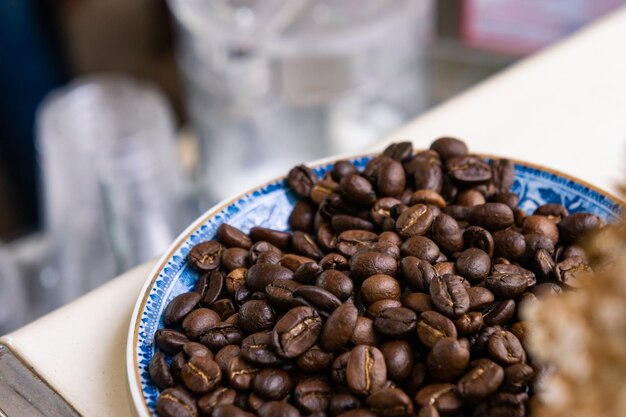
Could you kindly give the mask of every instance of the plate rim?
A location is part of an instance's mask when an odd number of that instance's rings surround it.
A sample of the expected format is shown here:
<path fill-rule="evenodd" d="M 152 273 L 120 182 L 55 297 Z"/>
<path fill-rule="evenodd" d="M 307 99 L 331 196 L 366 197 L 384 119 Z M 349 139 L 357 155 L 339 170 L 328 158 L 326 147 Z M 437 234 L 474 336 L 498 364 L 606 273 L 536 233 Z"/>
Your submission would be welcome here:
<path fill-rule="evenodd" d="M 136 346 L 138 341 L 141 318 L 139 313 L 144 310 L 149 293 L 160 273 L 172 256 L 203 223 L 223 209 L 239 200 L 244 196 L 251 194 L 271 184 L 285 179 L 287 175 L 281 175 L 231 197 L 226 198 L 212 206 L 197 218 L 182 232 L 175 239 L 148 274 L 135 303 L 131 317 L 126 342 L 126 375 L 134 410 L 140 417 L 152 417 L 147 404 L 143 395 L 138 367 Z M 567 179 L 584 186 L 613 201 L 626 211 L 626 202 L 612 193 L 602 189 L 586 181 L 555 169 L 521 160 L 489 154 L 480 153 L 474 154 L 483 158 L 496 159 L 506 159 L 517 165 L 525 166 L 550 173 Z M 357 154 L 348 154 L 318 159 L 304 165 L 311 168 L 316 168 L 341 159 L 356 159 L 377 156 L 381 152 L 369 152 Z M 415 148 L 416 152 L 422 151 Z"/>

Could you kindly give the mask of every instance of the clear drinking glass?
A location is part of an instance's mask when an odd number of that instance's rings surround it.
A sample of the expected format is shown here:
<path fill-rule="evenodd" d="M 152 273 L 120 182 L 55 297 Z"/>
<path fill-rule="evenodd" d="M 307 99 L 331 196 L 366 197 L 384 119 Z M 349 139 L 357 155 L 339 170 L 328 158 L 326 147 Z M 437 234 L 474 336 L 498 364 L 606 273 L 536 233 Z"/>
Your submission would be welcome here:
<path fill-rule="evenodd" d="M 426 107 L 428 94 L 426 49 L 430 36 L 433 14 L 431 0 L 169 0 L 179 27 L 178 51 L 180 68 L 186 85 L 188 108 L 193 125 L 201 141 L 200 183 L 207 199 L 215 201 L 263 180 L 283 173 L 293 164 L 336 153 L 353 152 L 365 148 Z"/>
<path fill-rule="evenodd" d="M 59 289 L 67 301 L 141 262 L 150 259 L 165 250 L 175 236 L 190 220 L 190 211 L 186 203 L 187 190 L 178 159 L 172 114 L 165 98 L 153 85 L 119 75 L 102 75 L 80 79 L 51 94 L 40 107 L 37 117 L 37 139 L 42 173 L 46 228 L 53 242 L 60 276 Z"/>
<path fill-rule="evenodd" d="M 24 286 L 16 266 L 9 255 L 5 246 L 0 241 L 0 336 L 13 330 L 18 326 L 28 321 L 26 306 L 27 301 Z"/>

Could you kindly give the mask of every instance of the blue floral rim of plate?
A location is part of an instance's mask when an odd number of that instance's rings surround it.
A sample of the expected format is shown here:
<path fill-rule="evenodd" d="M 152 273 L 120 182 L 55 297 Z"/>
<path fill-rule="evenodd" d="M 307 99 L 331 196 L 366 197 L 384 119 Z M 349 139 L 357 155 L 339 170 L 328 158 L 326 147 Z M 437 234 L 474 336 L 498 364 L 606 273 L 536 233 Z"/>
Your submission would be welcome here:
<path fill-rule="evenodd" d="M 188 266 L 186 258 L 192 246 L 200 242 L 213 238 L 219 225 L 226 222 L 246 232 L 253 226 L 261 226 L 288 231 L 288 217 L 297 199 L 288 189 L 286 179 L 282 178 L 266 184 L 231 201 L 209 210 L 178 238 L 150 276 L 151 280 L 147 282 L 135 308 L 129 334 L 128 359 L 128 376 L 135 405 L 140 416 L 156 416 L 156 401 L 159 393 L 149 376 L 148 367 L 155 350 L 153 340 L 156 330 L 164 327 L 161 317 L 164 309 L 171 299 L 183 292 L 192 290 L 199 274 Z M 519 208 L 530 213 L 539 205 L 549 203 L 563 204 L 571 213 L 585 211 L 594 213 L 607 222 L 619 221 L 625 209 L 623 202 L 589 185 L 560 173 L 515 161 L 515 182 L 511 190 L 520 196 Z M 327 162 L 312 168 L 320 177 L 333 167 L 333 162 Z M 358 169 L 363 169 L 372 156 L 362 156 L 351 160 Z"/>

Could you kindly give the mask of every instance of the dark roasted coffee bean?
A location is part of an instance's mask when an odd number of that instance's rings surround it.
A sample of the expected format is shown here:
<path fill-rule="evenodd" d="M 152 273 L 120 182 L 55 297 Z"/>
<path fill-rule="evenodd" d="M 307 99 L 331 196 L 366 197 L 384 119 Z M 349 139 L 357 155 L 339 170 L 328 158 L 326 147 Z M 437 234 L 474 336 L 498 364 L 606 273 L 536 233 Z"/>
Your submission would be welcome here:
<path fill-rule="evenodd" d="M 351 162 L 344 160 L 338 160 L 334 165 L 331 172 L 332 178 L 336 181 L 340 181 L 343 177 L 354 173 L 358 173 L 357 169 Z"/>
<path fill-rule="evenodd" d="M 337 246 L 337 235 L 332 228 L 330 224 L 326 223 L 317 228 L 317 241 L 319 245 L 323 250 L 328 251 L 332 251 L 336 250 Z"/>
<path fill-rule="evenodd" d="M 494 240 L 491 234 L 485 229 L 481 227 L 475 226 L 471 226 L 464 230 L 463 236 L 465 247 L 472 247 L 483 250 L 485 252 L 491 257 L 493 256 L 494 252 Z"/>
<path fill-rule="evenodd" d="M 513 316 L 515 312 L 516 305 L 513 299 L 509 299 L 507 300 L 499 301 L 495 302 L 484 309 L 482 311 L 484 325 L 489 326 L 502 325 L 510 321 Z"/>
<path fill-rule="evenodd" d="M 560 204 L 548 203 L 549 204 L 544 204 L 537 207 L 533 213 L 533 214 L 546 216 L 554 221 L 558 223 L 564 218 L 569 215 L 568 211 L 565 207 Z"/>
<path fill-rule="evenodd" d="M 531 384 L 535 373 L 534 369 L 528 365 L 523 363 L 519 363 L 508 367 L 504 370 L 504 389 L 507 391 L 516 393 L 525 391 L 527 387 Z"/>
<path fill-rule="evenodd" d="M 497 391 L 501 384 L 504 378 L 504 372 L 502 368 L 494 362 L 488 359 L 478 359 L 470 364 L 470 369 L 459 381 L 457 385 L 457 389 L 460 395 L 465 399 L 474 402 L 478 401 Z"/>
<path fill-rule="evenodd" d="M 417 204 L 412 206 L 398 217 L 396 221 L 396 231 L 404 238 L 408 238 L 412 236 L 425 234 L 430 228 L 434 220 L 432 212 L 430 208 L 423 204 Z"/>
<path fill-rule="evenodd" d="M 197 356 L 201 356 L 206 357 L 210 359 L 214 359 L 214 353 L 205 346 L 199 343 L 195 342 L 187 342 L 183 347 L 184 353 L 189 357 Z"/>
<path fill-rule="evenodd" d="M 220 322 L 220 316 L 213 310 L 205 308 L 199 308 L 189 313 L 182 322 L 182 327 L 184 330 L 186 335 L 192 340 L 197 340 L 199 336 Z"/>
<path fill-rule="evenodd" d="M 320 335 L 320 346 L 325 350 L 329 352 L 334 352 L 345 346 L 350 339 L 356 326 L 358 312 L 355 306 L 350 302 L 343 304 L 333 311 L 324 325 Z"/>
<path fill-rule="evenodd" d="M 404 340 L 391 340 L 381 345 L 380 349 L 384 357 L 387 370 L 387 375 L 389 379 L 395 382 L 401 382 L 407 379 L 411 374 L 414 362 L 412 348 L 408 341 Z"/>
<path fill-rule="evenodd" d="M 214 351 L 218 350 L 229 344 L 240 344 L 243 338 L 243 335 L 240 329 L 235 325 L 227 323 L 221 323 L 216 325 L 204 333 L 199 338 L 200 342 Z"/>
<path fill-rule="evenodd" d="M 416 327 L 417 317 L 414 311 L 404 307 L 384 309 L 374 320 L 374 329 L 380 334 L 387 336 L 400 338 L 406 336 L 414 331 Z"/>
<path fill-rule="evenodd" d="M 395 206 L 401 203 L 401 201 L 395 198 L 391 197 L 384 197 L 375 201 L 372 207 L 370 212 L 370 216 L 375 224 L 382 225 L 384 220 L 391 218 L 391 209 Z"/>
<path fill-rule="evenodd" d="M 513 185 L 515 176 L 515 166 L 509 159 L 493 159 L 490 163 L 492 175 L 491 183 L 493 184 L 497 191 L 501 193 L 509 191 Z"/>
<path fill-rule="evenodd" d="M 358 397 L 351 394 L 345 393 L 336 393 L 330 401 L 328 410 L 331 416 L 336 417 L 351 410 L 355 410 L 361 407 L 362 404 Z"/>
<path fill-rule="evenodd" d="M 491 260 L 488 254 L 482 250 L 477 248 L 469 248 L 459 254 L 455 263 L 455 269 L 457 273 L 472 282 L 479 282 L 486 278 L 491 270 Z"/>
<path fill-rule="evenodd" d="M 561 259 L 559 259 L 559 261 L 574 257 L 577 257 L 587 261 L 587 256 L 585 250 L 581 247 L 577 245 L 571 245 L 564 249 L 561 255 Z"/>
<path fill-rule="evenodd" d="M 195 400 L 183 387 L 175 387 L 173 388 L 168 388 L 161 392 L 156 405 L 156 409 L 160 416 L 167 417 L 197 417 L 198 413 Z"/>
<path fill-rule="evenodd" d="M 273 342 L 277 352 L 281 356 L 288 358 L 294 358 L 303 353 L 315 343 L 321 331 L 322 325 L 322 321 L 317 312 L 313 308 L 301 306 L 290 309 L 275 325 L 273 335 Z"/>
<path fill-rule="evenodd" d="M 366 315 L 374 320 L 384 309 L 403 307 L 401 301 L 393 299 L 384 299 L 375 302 L 368 306 L 366 310 Z"/>
<path fill-rule="evenodd" d="M 286 310 L 290 309 L 293 303 L 293 291 L 301 285 L 300 283 L 287 279 L 283 279 L 275 281 L 266 287 L 265 290 L 269 302 L 277 309 Z"/>
<path fill-rule="evenodd" d="M 186 363 L 188 359 L 186 354 L 182 351 L 173 357 L 169 368 L 172 375 L 176 383 L 180 383 L 180 375 L 182 368 Z"/>
<path fill-rule="evenodd" d="M 362 230 L 350 230 L 340 233 L 337 237 L 337 249 L 343 256 L 350 257 L 355 254 L 358 250 L 367 245 L 376 241 L 378 236 L 373 232 Z"/>
<path fill-rule="evenodd" d="M 249 363 L 241 356 L 235 356 L 227 366 L 226 376 L 231 386 L 236 389 L 241 390 L 248 390 L 251 386 L 254 378 L 259 371 L 257 367 Z"/>
<path fill-rule="evenodd" d="M 317 205 L 319 205 L 329 198 L 333 197 L 335 195 L 339 192 L 339 184 L 332 180 L 328 179 L 324 179 L 316 183 L 312 189 L 310 195 L 310 199 Z"/>
<path fill-rule="evenodd" d="M 497 363 L 507 366 L 526 361 L 525 360 L 525 352 L 519 340 L 514 334 L 506 330 L 500 330 L 491 335 L 487 346 L 489 354 Z"/>
<path fill-rule="evenodd" d="M 464 403 L 457 390 L 455 384 L 439 383 L 435 383 L 426 386 L 419 390 L 415 397 L 415 401 L 419 406 L 424 407 L 428 405 L 432 405 L 440 412 L 444 414 L 451 414 L 460 410 Z"/>
<path fill-rule="evenodd" d="M 446 169 L 451 178 L 457 183 L 461 185 L 475 185 L 485 183 L 491 179 L 492 173 L 488 164 L 481 158 L 476 156 L 467 155 L 449 159 L 446 163 Z"/>
<path fill-rule="evenodd" d="M 490 202 L 496 202 L 505 204 L 512 209 L 517 209 L 519 202 L 519 196 L 512 192 L 498 192 L 491 197 Z"/>
<path fill-rule="evenodd" d="M 400 284 L 396 279 L 389 275 L 383 274 L 377 274 L 369 277 L 362 284 L 360 294 L 364 302 L 368 305 L 380 300 L 389 299 L 400 300 L 401 288 Z"/>
<path fill-rule="evenodd" d="M 300 417 L 301 415 L 297 408 L 283 401 L 270 401 L 263 404 L 257 411 L 259 417 Z"/>
<path fill-rule="evenodd" d="M 321 273 L 317 278 L 315 282 L 315 285 L 331 293 L 341 300 L 344 301 L 348 299 L 353 292 L 354 288 L 352 280 L 345 274 L 336 270 L 330 269 Z"/>
<path fill-rule="evenodd" d="M 441 261 L 438 260 L 433 266 L 433 268 L 437 276 L 441 276 L 447 274 L 452 274 L 456 275 L 456 271 L 455 262 Z M 443 259 L 445 258 L 440 258 Z"/>
<path fill-rule="evenodd" d="M 367 317 L 359 316 L 358 315 L 356 324 L 352 335 L 350 340 L 353 345 L 369 345 L 373 346 L 378 345 L 378 338 L 374 330 L 373 325 L 373 320 Z"/>
<path fill-rule="evenodd" d="M 231 271 L 238 268 L 247 268 L 250 266 L 249 261 L 249 254 L 248 250 L 236 247 L 235 247 L 224 250 L 222 257 L 222 263 L 224 267 L 227 271 Z"/>
<path fill-rule="evenodd" d="M 511 229 L 505 229 L 494 232 L 493 236 L 494 242 L 494 252 L 495 256 L 503 257 L 512 261 L 516 261 L 525 255 L 527 250 L 524 235 L 521 234 Z"/>
<path fill-rule="evenodd" d="M 193 356 L 182 368 L 180 374 L 182 380 L 184 384 L 190 391 L 201 394 L 211 391 L 215 386 L 221 382 L 222 375 L 219 365 L 214 361 L 207 357 Z"/>
<path fill-rule="evenodd" d="M 334 391 L 331 385 L 327 379 L 322 377 L 309 377 L 301 380 L 296 386 L 293 394 L 294 402 L 302 412 L 309 414 L 319 412 L 325 412 L 328 408 L 331 398 L 333 397 Z"/>
<path fill-rule="evenodd" d="M 494 302 L 495 298 L 492 292 L 485 288 L 481 287 L 471 287 L 466 289 L 470 300 L 470 305 L 469 309 L 473 311 L 474 310 L 480 310 L 486 307 Z"/>
<path fill-rule="evenodd" d="M 334 354 L 323 350 L 317 345 L 313 345 L 313 346 L 297 358 L 297 367 L 306 372 L 322 372 L 329 368 L 334 359 Z"/>
<path fill-rule="evenodd" d="M 441 161 L 437 153 L 429 152 L 424 152 L 418 154 L 411 160 L 407 162 L 405 166 L 408 175 L 414 174 L 413 175 L 414 184 L 416 189 L 429 189 L 441 193 L 443 185 L 443 173 L 441 165 Z"/>
<path fill-rule="evenodd" d="M 370 231 L 374 229 L 374 225 L 370 222 L 361 218 L 353 216 L 342 214 L 338 214 L 331 217 L 331 224 L 334 230 L 338 233 L 349 230 L 365 230 Z"/>
<path fill-rule="evenodd" d="M 323 270 L 327 270 L 332 269 L 341 271 L 349 269 L 349 262 L 344 256 L 337 253 L 330 253 L 325 256 L 319 263 Z"/>
<path fill-rule="evenodd" d="M 580 237 L 585 234 L 601 227 L 603 224 L 602 220 L 596 215 L 589 213 L 574 213 L 562 219 L 558 226 L 559 232 L 561 237 L 565 243 L 573 243 Z"/>
<path fill-rule="evenodd" d="M 262 249 L 274 251 L 287 250 L 291 247 L 291 234 L 286 232 L 276 230 L 259 226 L 250 228 L 250 236 L 254 242 L 258 243 L 261 242 L 266 242 L 275 247 L 259 248 Z"/>
<path fill-rule="evenodd" d="M 397 261 L 391 256 L 385 254 L 374 252 L 359 252 L 350 259 L 351 278 L 360 282 L 373 275 L 380 274 L 384 274 L 394 276 L 397 271 Z"/>
<path fill-rule="evenodd" d="M 443 137 L 436 140 L 431 144 L 430 149 L 436 151 L 440 156 L 442 160 L 446 161 L 453 158 L 462 157 L 468 154 L 468 150 L 467 145 L 462 141 L 458 139 L 450 137 Z"/>
<path fill-rule="evenodd" d="M 466 207 L 470 207 L 482 204 L 486 202 L 484 195 L 481 192 L 474 188 L 470 188 L 462 191 L 457 195 L 455 200 L 455 204 Z"/>
<path fill-rule="evenodd" d="M 246 275 L 246 285 L 253 291 L 264 291 L 265 287 L 277 280 L 292 279 L 293 277 L 293 272 L 289 269 L 281 265 L 265 264 L 254 264 L 248 271 Z"/>
<path fill-rule="evenodd" d="M 407 294 L 403 297 L 402 302 L 403 306 L 412 310 L 418 314 L 435 309 L 431 298 L 429 294 L 418 292 L 412 292 Z"/>
<path fill-rule="evenodd" d="M 233 404 L 221 404 L 214 408 L 213 412 L 210 417 L 251 417 L 254 415 L 245 411 L 240 407 Z"/>
<path fill-rule="evenodd" d="M 528 286 L 532 286 L 536 283 L 536 279 L 535 274 L 531 271 L 514 264 L 509 264 L 502 263 L 500 264 L 494 264 L 492 270 L 492 275 L 501 274 L 511 274 L 522 275 L 526 280 Z"/>
<path fill-rule="evenodd" d="M 234 389 L 222 386 L 219 386 L 212 391 L 204 395 L 198 399 L 198 408 L 203 415 L 211 415 L 215 408 L 221 405 L 233 404 L 236 397 L 236 392 Z"/>
<path fill-rule="evenodd" d="M 319 264 L 315 262 L 309 262 L 303 264 L 294 271 L 293 280 L 302 284 L 310 285 L 315 283 L 317 277 L 323 270 Z"/>
<path fill-rule="evenodd" d="M 432 300 L 437 309 L 448 316 L 453 317 L 457 317 L 465 313 L 469 310 L 469 297 L 465 286 L 461 277 L 450 274 L 435 277 L 431 282 L 429 289 Z"/>
<path fill-rule="evenodd" d="M 346 372 L 348 360 L 350 356 L 350 351 L 343 353 L 336 357 L 333 362 L 331 368 L 331 376 L 334 381 L 338 384 L 346 385 Z"/>
<path fill-rule="evenodd" d="M 319 248 L 312 237 L 308 234 L 300 231 L 294 231 L 292 237 L 292 243 L 294 251 L 297 253 L 315 260 L 320 260 L 323 256 L 323 252 Z"/>
<path fill-rule="evenodd" d="M 340 182 L 340 190 L 341 196 L 350 202 L 358 206 L 369 207 L 373 204 L 376 199 L 376 195 L 370 182 L 364 177 L 358 174 L 352 174 L 342 178 Z"/>
<path fill-rule="evenodd" d="M 440 255 L 439 247 L 429 238 L 422 236 L 412 236 L 403 243 L 401 247 L 401 251 L 404 256 L 413 256 L 431 263 L 436 262 Z"/>
<path fill-rule="evenodd" d="M 282 251 L 271 243 L 264 241 L 258 241 L 253 244 L 250 250 L 250 260 L 252 264 L 258 263 L 260 258 L 265 256 L 269 253 L 274 254 L 279 260 L 282 255 Z"/>
<path fill-rule="evenodd" d="M 170 372 L 168 365 L 162 352 L 157 351 L 154 355 L 150 363 L 149 368 L 149 373 L 152 380 L 159 389 L 163 390 L 170 387 L 174 386 L 174 381 L 173 377 Z"/>
<path fill-rule="evenodd" d="M 536 251 L 532 259 L 532 263 L 536 272 L 541 280 L 548 280 L 552 278 L 554 274 L 556 265 L 553 259 L 545 249 L 541 249 Z"/>
<path fill-rule="evenodd" d="M 555 246 L 551 240 L 546 236 L 534 233 L 523 235 L 526 242 L 526 257 L 532 257 L 537 250 L 543 249 L 547 251 L 551 256 L 555 254 Z"/>
<path fill-rule="evenodd" d="M 420 408 L 418 415 L 418 417 L 440 417 L 440 415 L 435 406 L 428 404 Z"/>
<path fill-rule="evenodd" d="M 421 342 L 428 347 L 432 348 L 439 339 L 447 337 L 457 338 L 457 331 L 452 321 L 443 315 L 435 311 L 427 311 L 422 313 L 417 323 L 417 334 Z"/>
<path fill-rule="evenodd" d="M 252 245 L 252 241 L 249 236 L 244 233 L 240 230 L 230 225 L 223 223 L 218 228 L 216 232 L 217 240 L 225 246 L 230 248 L 231 247 L 242 248 L 248 250 Z"/>
<path fill-rule="evenodd" d="M 319 314 L 325 318 L 332 313 L 335 309 L 341 305 L 341 300 L 331 293 L 319 287 L 312 285 L 302 285 L 294 290 L 292 304 L 295 306 L 309 306 L 315 308 Z"/>
<path fill-rule="evenodd" d="M 199 302 L 202 296 L 196 292 L 187 292 L 189 293 L 184 293 L 177 296 L 169 302 L 163 314 L 163 320 L 166 325 L 171 325 L 180 322 L 188 313 L 192 311 Z"/>
<path fill-rule="evenodd" d="M 409 205 L 412 206 L 420 203 L 429 206 L 435 206 L 439 208 L 443 208 L 447 205 L 444 198 L 438 193 L 432 190 L 424 189 L 419 189 L 412 194 L 409 200 Z"/>
<path fill-rule="evenodd" d="M 229 363 L 235 358 L 241 355 L 241 348 L 236 345 L 227 345 L 218 351 L 215 355 L 214 359 L 221 369 L 223 374 L 227 373 Z"/>
<path fill-rule="evenodd" d="M 289 224 L 292 229 L 308 233 L 313 232 L 313 227 L 314 219 L 317 208 L 315 205 L 305 200 L 299 200 L 296 204 L 289 218 Z"/>
<path fill-rule="evenodd" d="M 503 393 L 496 393 L 479 404 L 474 411 L 473 417 L 497 417 L 501 416 L 512 417 L 523 417 L 527 415 L 526 408 L 526 403 L 528 399 L 528 394 L 524 393 L 517 394 Z"/>
<path fill-rule="evenodd" d="M 189 341 L 187 337 L 183 334 L 177 331 L 163 328 L 156 331 L 155 334 L 155 343 L 158 348 L 171 355 L 175 354 L 181 351 L 185 343 Z"/>
<path fill-rule="evenodd" d="M 583 286 L 586 279 L 588 279 L 593 271 L 587 262 L 581 258 L 575 257 L 570 257 L 556 264 L 555 269 L 555 275 L 558 281 L 570 288 L 579 288 Z"/>
<path fill-rule="evenodd" d="M 376 183 L 378 192 L 381 196 L 385 196 L 398 197 L 405 190 L 406 180 L 405 172 L 401 163 L 394 160 L 390 160 L 381 166 L 377 173 L 377 179 Z"/>
<path fill-rule="evenodd" d="M 503 329 L 500 325 L 487 326 L 486 324 L 479 333 L 474 337 L 472 337 L 472 344 L 471 349 L 472 357 L 480 357 L 488 355 L 487 349 L 487 345 L 490 337 L 495 333 Z"/>
<path fill-rule="evenodd" d="M 241 286 L 245 285 L 248 268 L 238 268 L 233 270 L 228 273 L 225 279 L 225 285 L 226 291 L 228 295 L 233 296 Z"/>
<path fill-rule="evenodd" d="M 358 345 L 350 352 L 346 369 L 346 381 L 348 386 L 355 394 L 364 395 L 368 395 L 383 387 L 387 378 L 387 372 L 384 358 L 380 350 L 372 346 Z"/>
<path fill-rule="evenodd" d="M 411 399 L 407 396 L 405 392 L 398 388 L 384 388 L 373 393 L 366 398 L 366 403 L 370 410 L 383 417 L 400 417 L 413 415 L 413 405 Z"/>
<path fill-rule="evenodd" d="M 470 209 L 469 216 L 470 222 L 491 231 L 503 229 L 513 225 L 514 221 L 513 211 L 507 205 L 500 203 L 486 203 L 484 204 L 475 206 Z"/>
<path fill-rule="evenodd" d="M 472 208 L 458 205 L 450 205 L 443 209 L 443 213 L 448 215 L 452 217 L 456 220 L 465 222 L 468 221 Z"/>
<path fill-rule="evenodd" d="M 447 252 L 456 252 L 462 250 L 464 245 L 464 241 L 463 234 L 456 220 L 450 216 L 442 213 L 434 221 L 432 227 L 432 238 L 440 248 Z"/>
<path fill-rule="evenodd" d="M 528 286 L 528 282 L 527 278 L 520 274 L 498 272 L 486 278 L 484 282 L 486 288 L 490 290 L 498 298 L 515 298 L 524 292 Z"/>
<path fill-rule="evenodd" d="M 309 168 L 303 165 L 299 165 L 290 170 L 287 177 L 287 182 L 291 190 L 298 196 L 304 198 L 308 198 L 313 187 L 317 183 L 318 179 L 317 175 Z"/>
<path fill-rule="evenodd" d="M 560 294 L 563 292 L 563 288 L 557 283 L 553 282 L 547 282 L 545 283 L 539 284 L 533 287 L 531 291 L 536 297 L 540 299 L 547 296 L 552 296 Z"/>
<path fill-rule="evenodd" d="M 463 336 L 468 336 L 478 332 L 482 328 L 483 324 L 483 315 L 479 312 L 469 312 L 456 319 L 454 322 L 456 328 L 459 334 Z"/>
<path fill-rule="evenodd" d="M 410 256 L 406 256 L 400 262 L 400 274 L 411 288 L 418 291 L 428 291 L 431 281 L 436 275 L 435 271 L 430 263 L 424 260 Z"/>
<path fill-rule="evenodd" d="M 236 307 L 231 299 L 227 298 L 222 298 L 211 304 L 210 308 L 216 312 L 220 317 L 223 322 L 232 315 L 236 313 Z"/>
<path fill-rule="evenodd" d="M 191 266 L 195 269 L 202 272 L 215 270 L 219 268 L 221 264 L 221 258 L 224 248 L 222 244 L 215 240 L 211 240 L 197 244 L 191 249 L 188 255 L 188 260 Z"/>
<path fill-rule="evenodd" d="M 558 241 L 559 237 L 559 233 L 558 228 L 555 222 L 551 219 L 546 216 L 536 215 L 532 215 L 525 218 L 523 224 L 522 229 L 522 233 L 527 234 L 537 234 L 542 235 L 548 237 L 555 245 Z"/>
<path fill-rule="evenodd" d="M 241 356 L 248 362 L 255 365 L 264 366 L 274 366 L 282 363 L 283 359 L 278 356 L 274 350 L 272 332 L 257 332 L 243 339 L 241 346 Z"/>
<path fill-rule="evenodd" d="M 429 374 L 439 381 L 453 381 L 461 375 L 469 362 L 470 352 L 457 340 L 453 338 L 440 338 L 433 346 L 427 357 L 426 366 Z"/>
<path fill-rule="evenodd" d="M 242 305 L 239 311 L 239 327 L 247 334 L 251 334 L 272 329 L 275 323 L 275 314 L 273 310 L 266 301 L 258 300 L 250 300 Z"/>
<path fill-rule="evenodd" d="M 304 256 L 293 254 L 286 254 L 281 257 L 279 264 L 293 272 L 295 272 L 298 268 L 307 263 L 315 262 L 310 258 Z"/>
<path fill-rule="evenodd" d="M 406 141 L 404 142 L 392 143 L 383 151 L 382 155 L 390 158 L 396 161 L 400 161 L 401 162 L 410 159 L 413 153 L 413 146 L 411 142 Z"/>
<path fill-rule="evenodd" d="M 281 400 L 287 396 L 291 390 L 293 383 L 288 373 L 279 369 L 271 368 L 266 368 L 257 373 L 254 378 L 252 388 L 255 393 L 266 400 Z"/>

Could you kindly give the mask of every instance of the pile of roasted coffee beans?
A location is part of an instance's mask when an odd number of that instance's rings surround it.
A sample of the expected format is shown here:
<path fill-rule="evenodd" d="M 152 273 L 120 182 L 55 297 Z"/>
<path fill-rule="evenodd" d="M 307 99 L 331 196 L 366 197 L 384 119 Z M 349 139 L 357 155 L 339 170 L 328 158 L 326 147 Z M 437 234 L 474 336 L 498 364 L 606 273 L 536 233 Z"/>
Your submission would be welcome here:
<path fill-rule="evenodd" d="M 410 143 L 395 143 L 369 162 L 362 173 L 349 161 L 338 161 L 322 179 L 303 164 L 288 173 L 287 184 L 300 199 L 289 218 L 292 233 L 254 226 L 248 234 L 224 223 L 213 240 L 197 244 L 189 253 L 188 262 L 200 274 L 194 291 L 176 296 L 164 311 L 165 328 L 155 333 L 157 351 L 149 367 L 152 380 L 162 390 L 156 408 L 161 417 L 228 416 L 294 417 L 298 416 L 367 417 L 407 416 L 526 417 L 534 379 L 544 371 L 527 356 L 524 346 L 528 325 L 519 319 L 520 307 L 541 297 L 580 287 L 581 277 L 590 271 L 584 251 L 575 243 L 582 234 L 603 225 L 597 216 L 586 213 L 571 214 L 561 205 L 545 204 L 529 216 L 517 208 L 519 197 L 510 191 L 514 178 L 514 164 L 504 159 L 487 160 L 469 153 L 465 144 L 454 138 L 440 138 L 428 150 L 415 153 Z"/>

